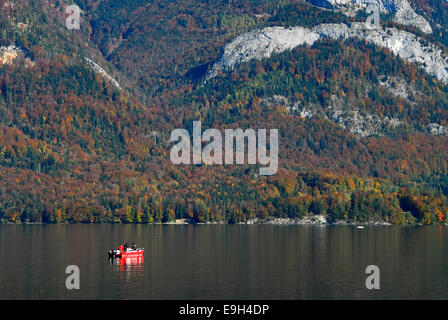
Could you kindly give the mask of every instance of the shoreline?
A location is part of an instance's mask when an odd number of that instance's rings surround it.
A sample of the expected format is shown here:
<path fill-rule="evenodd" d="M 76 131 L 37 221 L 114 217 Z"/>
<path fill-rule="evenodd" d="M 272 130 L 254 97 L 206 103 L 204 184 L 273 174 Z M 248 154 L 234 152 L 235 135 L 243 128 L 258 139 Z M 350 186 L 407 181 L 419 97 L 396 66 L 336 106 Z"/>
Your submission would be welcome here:
<path fill-rule="evenodd" d="M 117 224 L 124 225 L 128 224 L 163 225 L 233 225 L 231 224 L 240 225 L 304 225 L 329 226 L 398 226 L 425 226 L 421 223 L 399 225 L 383 221 L 370 221 L 366 222 L 341 220 L 333 221 L 328 221 L 324 215 L 317 215 L 315 216 L 307 216 L 303 218 L 279 218 L 269 217 L 264 219 L 258 218 L 251 219 L 244 222 L 238 222 L 232 223 L 221 221 L 195 222 L 187 219 L 179 219 L 169 222 L 136 223 L 120 223 L 101 222 L 85 223 L 81 222 L 77 223 L 68 222 L 58 223 L 28 222 L 12 222 L 0 223 L 0 225 L 72 225 L 76 224 L 95 225 L 101 224 L 106 225 L 115 225 Z M 439 224 L 439 226 L 448 226 L 448 222 L 443 224 Z"/>

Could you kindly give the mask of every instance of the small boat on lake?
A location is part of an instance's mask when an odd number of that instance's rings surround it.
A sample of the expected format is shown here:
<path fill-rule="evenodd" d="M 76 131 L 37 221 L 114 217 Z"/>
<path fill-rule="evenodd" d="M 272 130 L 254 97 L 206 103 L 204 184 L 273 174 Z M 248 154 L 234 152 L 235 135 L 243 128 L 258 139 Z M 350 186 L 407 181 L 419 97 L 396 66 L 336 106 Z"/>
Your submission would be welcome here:
<path fill-rule="evenodd" d="M 132 248 L 126 248 L 122 245 L 117 248 L 119 249 L 113 249 L 109 251 L 109 258 L 135 258 L 142 257 L 144 252 L 144 248 L 136 248 L 135 246 Z"/>

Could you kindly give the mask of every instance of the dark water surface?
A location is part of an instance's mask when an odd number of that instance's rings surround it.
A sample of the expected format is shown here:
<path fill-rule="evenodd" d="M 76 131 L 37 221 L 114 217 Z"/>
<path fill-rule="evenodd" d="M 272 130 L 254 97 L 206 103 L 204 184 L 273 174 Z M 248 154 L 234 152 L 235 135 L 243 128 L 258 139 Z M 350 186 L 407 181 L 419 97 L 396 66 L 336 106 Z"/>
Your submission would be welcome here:
<path fill-rule="evenodd" d="M 361 229 L 349 226 L 209 225 L 0 225 L 0 299 L 336 299 L 448 299 L 448 227 L 368 227 Z M 139 247 L 145 247 L 144 262 L 134 265 L 117 265 L 118 260 L 111 264 L 105 253 L 123 241 L 136 241 Z M 378 265 L 381 271 L 381 289 L 369 291 L 365 288 L 366 266 Z M 65 286 L 67 265 L 77 265 L 80 269 L 80 290 L 67 290 Z"/>

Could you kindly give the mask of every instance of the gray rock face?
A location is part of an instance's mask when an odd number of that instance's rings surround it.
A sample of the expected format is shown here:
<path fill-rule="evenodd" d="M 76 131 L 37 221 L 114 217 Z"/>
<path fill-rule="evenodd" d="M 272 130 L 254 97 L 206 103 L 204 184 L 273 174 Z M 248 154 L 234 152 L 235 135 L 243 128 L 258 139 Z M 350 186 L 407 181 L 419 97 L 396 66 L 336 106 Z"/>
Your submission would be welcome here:
<path fill-rule="evenodd" d="M 380 29 L 374 29 L 363 23 L 351 23 L 350 25 L 342 24 L 322 24 L 310 29 L 302 27 L 287 28 L 279 27 L 270 27 L 260 30 L 256 30 L 238 37 L 233 41 L 225 46 L 222 56 L 213 66 L 206 77 L 206 80 L 213 78 L 220 72 L 231 71 L 237 64 L 255 59 L 260 60 L 268 58 L 273 54 L 292 49 L 300 45 L 311 44 L 320 39 L 344 40 L 351 38 L 357 38 L 390 50 L 405 61 L 416 63 L 429 74 L 434 76 L 444 83 L 448 83 L 448 59 L 442 53 L 441 49 L 432 44 L 426 42 L 412 33 L 392 28 Z"/>
<path fill-rule="evenodd" d="M 409 97 L 410 95 L 414 96 L 417 93 L 414 87 L 408 84 L 405 79 L 397 77 L 395 77 L 381 76 L 379 82 L 380 80 L 379 84 L 384 87 L 385 87 L 387 91 L 396 97 L 400 97 L 409 101 Z"/>
<path fill-rule="evenodd" d="M 355 135 L 361 137 L 365 137 L 376 134 L 383 135 L 389 130 L 399 127 L 404 122 L 396 118 L 367 113 L 355 106 L 347 103 L 342 98 L 332 95 L 330 105 L 323 107 L 319 105 L 303 105 L 298 102 L 291 100 L 284 96 L 275 95 L 271 97 L 266 97 L 261 101 L 261 106 L 265 107 L 269 107 L 277 105 L 281 105 L 287 108 L 289 112 L 294 112 L 303 119 L 311 118 L 316 116 L 325 118 L 337 124 Z"/>
<path fill-rule="evenodd" d="M 436 123 L 430 123 L 428 126 L 428 130 L 430 134 L 435 135 L 444 135 L 448 136 L 448 128 L 445 127 Z"/>
<path fill-rule="evenodd" d="M 345 129 L 354 134 L 361 137 L 365 137 L 376 134 L 381 134 L 388 129 L 400 126 L 403 122 L 396 118 L 390 118 L 387 116 L 381 117 L 375 114 L 365 115 L 361 114 L 358 109 L 352 108 L 354 109 L 345 110 L 337 106 L 330 106 L 326 109 L 330 119 L 341 126 Z"/>
<path fill-rule="evenodd" d="M 287 29 L 280 27 L 269 27 L 264 29 L 255 31 L 245 34 L 239 36 L 224 48 L 224 53 L 221 58 L 213 67 L 207 76 L 208 79 L 215 77 L 219 72 L 232 70 L 238 64 L 255 59 L 264 59 L 268 58 L 273 54 L 292 49 L 300 45 L 308 44 L 312 45 L 320 36 L 306 28 L 298 27 Z"/>
<path fill-rule="evenodd" d="M 388 49 L 405 61 L 417 63 L 429 74 L 435 76 L 442 82 L 448 83 L 448 59 L 442 53 L 441 49 L 431 44 L 427 43 L 412 33 L 392 28 L 380 29 L 370 29 L 363 23 L 352 23 L 350 27 L 343 24 L 326 24 L 320 25 L 312 29 L 312 31 L 319 34 L 321 38 L 327 38 L 335 40 L 340 39 L 357 38 L 365 40 L 375 45 Z"/>
<path fill-rule="evenodd" d="M 381 13 L 392 14 L 394 22 L 403 25 L 416 27 L 423 32 L 428 34 L 432 33 L 432 29 L 428 21 L 424 18 L 416 13 L 411 6 L 408 0 L 306 0 L 309 2 L 317 6 L 328 8 L 336 9 L 349 16 L 353 16 L 360 10 L 364 11 L 368 6 L 378 6 Z"/>
<path fill-rule="evenodd" d="M 95 72 L 95 73 L 99 74 L 108 81 L 114 86 L 118 89 L 121 90 L 121 87 L 119 83 L 112 77 L 101 67 L 96 63 L 90 59 L 89 58 L 85 58 L 85 59 Z"/>

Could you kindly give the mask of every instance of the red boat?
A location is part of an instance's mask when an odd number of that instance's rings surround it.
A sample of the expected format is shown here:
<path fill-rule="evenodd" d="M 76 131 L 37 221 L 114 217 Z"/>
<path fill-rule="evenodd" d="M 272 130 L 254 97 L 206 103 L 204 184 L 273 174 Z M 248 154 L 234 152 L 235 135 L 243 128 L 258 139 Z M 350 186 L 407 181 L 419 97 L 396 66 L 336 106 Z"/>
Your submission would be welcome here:
<path fill-rule="evenodd" d="M 125 249 L 122 245 L 117 249 L 113 249 L 109 251 L 109 257 L 112 258 L 135 258 L 142 257 L 144 252 L 144 248 L 137 248 L 133 249 L 129 248 Z"/>
<path fill-rule="evenodd" d="M 115 260 L 117 265 L 124 266 L 134 266 L 143 264 L 144 260 L 144 257 L 142 256 L 138 256 L 140 257 L 134 257 L 120 258 Z"/>
<path fill-rule="evenodd" d="M 128 249 L 125 251 L 121 251 L 120 253 L 116 254 L 116 257 L 126 258 L 130 258 L 139 257 L 143 256 L 144 250 L 143 248 L 139 248 L 135 250 L 129 249 Z"/>

